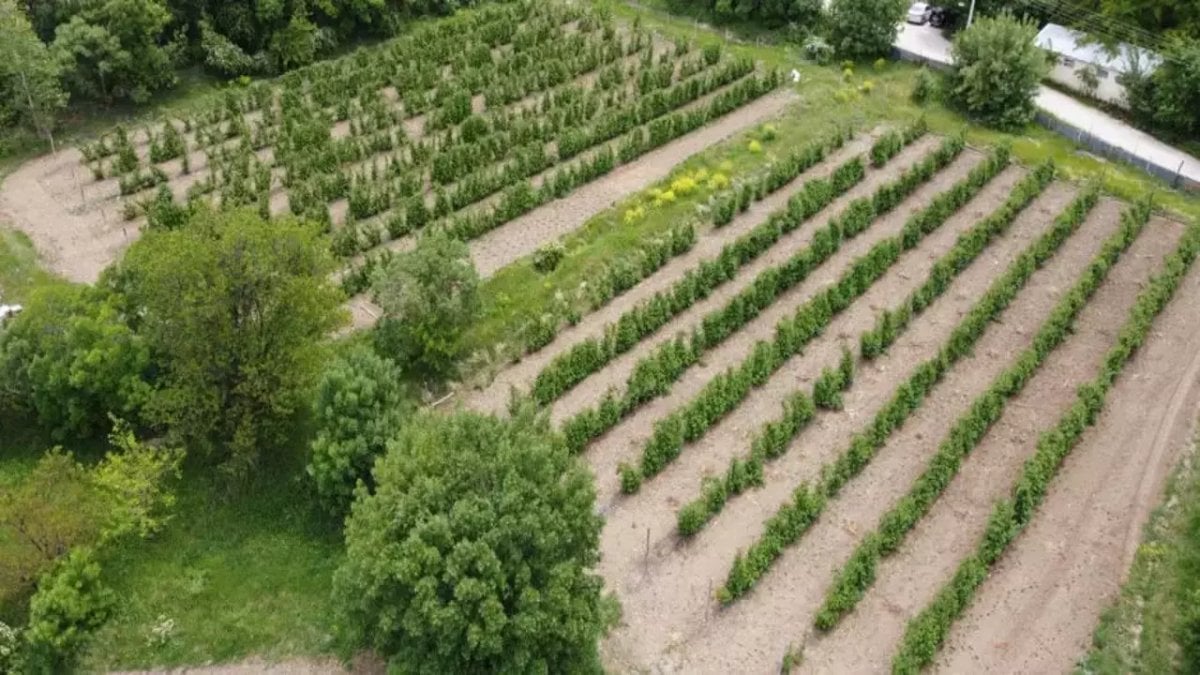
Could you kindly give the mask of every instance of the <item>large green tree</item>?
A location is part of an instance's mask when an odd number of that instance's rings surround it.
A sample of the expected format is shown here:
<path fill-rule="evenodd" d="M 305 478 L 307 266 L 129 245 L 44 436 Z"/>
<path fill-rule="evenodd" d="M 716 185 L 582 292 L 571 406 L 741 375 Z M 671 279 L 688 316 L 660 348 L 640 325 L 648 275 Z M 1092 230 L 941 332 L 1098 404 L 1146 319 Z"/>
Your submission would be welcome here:
<path fill-rule="evenodd" d="M 1049 70 L 1049 63 L 1045 52 L 1033 43 L 1037 33 L 1037 24 L 1003 13 L 997 16 L 977 19 L 972 26 L 957 34 L 952 45 L 954 68 L 952 76 L 951 95 L 968 114 L 987 124 L 1006 129 L 1017 128 L 1032 121 L 1036 110 L 1034 101 L 1041 80 Z"/>
<path fill-rule="evenodd" d="M 53 143 L 53 130 L 57 116 L 67 103 L 67 96 L 61 84 L 61 63 L 35 34 L 29 20 L 13 0 L 0 0 L 0 128 L 9 123 L 23 124 Z"/>
<path fill-rule="evenodd" d="M 1140 68 L 1122 77 L 1131 110 L 1138 121 L 1149 127 L 1163 130 L 1175 136 L 1193 139 L 1200 138 L 1200 39 L 1181 36 L 1169 38 L 1163 51 L 1163 60 L 1153 72 L 1146 73 L 1148 64 L 1139 64 Z"/>
<path fill-rule="evenodd" d="M 128 99 L 138 102 L 145 102 L 152 93 L 175 84 L 175 53 L 177 45 L 164 46 L 166 39 L 165 30 L 171 20 L 171 14 L 163 0 L 84 0 L 81 10 L 64 23 L 57 26 L 53 46 L 69 65 L 66 75 L 73 91 L 101 100 Z"/>
<path fill-rule="evenodd" d="M 466 244 L 436 230 L 421 237 L 414 249 L 396 256 L 379 269 L 373 282 L 373 296 L 384 312 L 376 334 L 381 352 L 392 357 L 409 371 L 431 380 L 451 375 L 460 352 L 460 334 L 478 315 L 481 307 L 478 295 L 479 278 L 471 260 Z"/>
<path fill-rule="evenodd" d="M 597 561 L 601 518 L 595 513 L 592 475 L 568 452 L 560 437 L 549 432 L 548 423 L 522 414 L 510 423 L 472 413 L 426 413 L 411 421 L 375 466 L 375 493 L 360 492 L 346 525 L 346 559 L 334 576 L 334 598 L 347 649 L 373 648 L 402 673 L 598 672 L 597 641 L 604 627 L 600 580 L 591 570 Z"/>
<path fill-rule="evenodd" d="M 162 369 L 147 414 L 196 448 L 206 449 L 233 474 L 244 475 L 263 451 L 277 447 L 289 431 L 288 421 L 305 396 L 319 370 L 324 338 L 344 321 L 340 292 L 329 280 L 332 264 L 327 244 L 314 225 L 287 218 L 267 222 L 251 210 L 217 212 L 199 210 L 184 229 L 148 232 L 130 248 L 111 281 L 126 296 L 130 314 L 139 317 L 134 329 L 148 341 L 154 362 Z"/>
<path fill-rule="evenodd" d="M 311 461 L 307 469 L 326 508 L 339 516 L 347 513 L 357 484 L 361 481 L 369 488 L 373 486 L 371 470 L 377 457 L 383 454 L 389 441 L 397 434 L 404 420 L 411 412 L 400 369 L 389 359 L 381 357 L 366 345 L 355 345 L 344 352 L 326 368 L 318 385 L 314 408 L 317 432 L 311 446 Z"/>
<path fill-rule="evenodd" d="M 858 60 L 878 57 L 890 53 L 908 4 L 907 0 L 831 0 L 829 7 L 830 43 L 841 57 Z"/>
<path fill-rule="evenodd" d="M 60 284 L 38 289 L 30 299 L 23 313 L 17 316 L 0 336 L 0 390 L 9 406 L 32 409 L 40 423 L 60 439 L 89 436 L 109 426 L 109 413 L 137 419 L 149 396 L 150 386 L 146 379 L 151 367 L 149 347 L 128 326 L 116 298 L 102 290 L 79 286 Z"/>

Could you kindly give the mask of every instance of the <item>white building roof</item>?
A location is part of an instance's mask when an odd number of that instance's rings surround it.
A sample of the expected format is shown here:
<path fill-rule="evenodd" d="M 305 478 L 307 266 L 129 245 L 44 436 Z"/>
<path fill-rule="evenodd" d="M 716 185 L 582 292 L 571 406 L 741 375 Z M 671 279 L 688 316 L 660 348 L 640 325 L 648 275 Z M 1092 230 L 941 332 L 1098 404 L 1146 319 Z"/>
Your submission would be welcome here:
<path fill-rule="evenodd" d="M 1089 42 L 1087 34 L 1053 23 L 1048 23 L 1038 34 L 1035 42 L 1039 47 L 1063 56 L 1069 57 L 1077 61 L 1094 65 L 1118 73 L 1126 73 L 1132 71 L 1132 62 L 1136 58 L 1144 72 L 1148 73 L 1154 70 L 1161 62 L 1161 58 L 1152 51 L 1124 43 L 1118 44 L 1114 50 L 1093 42 Z"/>

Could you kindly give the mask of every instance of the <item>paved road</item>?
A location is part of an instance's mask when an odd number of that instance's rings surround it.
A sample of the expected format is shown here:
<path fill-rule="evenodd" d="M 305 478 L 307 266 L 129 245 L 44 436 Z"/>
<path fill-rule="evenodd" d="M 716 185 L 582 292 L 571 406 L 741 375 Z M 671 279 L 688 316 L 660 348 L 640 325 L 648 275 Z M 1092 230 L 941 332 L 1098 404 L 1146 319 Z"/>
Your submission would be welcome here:
<path fill-rule="evenodd" d="M 1049 87 L 1041 86 L 1035 102 L 1043 111 L 1081 131 L 1092 135 L 1149 164 L 1157 166 L 1171 174 L 1178 172 L 1193 184 L 1200 185 L 1200 160 L 1165 143 L 1101 111 Z M 947 65 L 951 63 L 950 46 L 939 30 L 926 26 L 916 26 L 906 23 L 902 27 L 895 44 L 896 48 L 933 62 Z"/>

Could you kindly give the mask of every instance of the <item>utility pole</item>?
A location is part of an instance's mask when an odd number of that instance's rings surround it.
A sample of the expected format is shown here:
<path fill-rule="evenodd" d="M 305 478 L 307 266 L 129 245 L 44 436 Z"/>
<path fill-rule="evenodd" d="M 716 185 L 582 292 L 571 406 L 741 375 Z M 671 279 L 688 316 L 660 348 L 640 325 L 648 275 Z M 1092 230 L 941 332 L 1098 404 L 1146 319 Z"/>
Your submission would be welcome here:
<path fill-rule="evenodd" d="M 971 0 L 966 26 L 969 28 L 972 24 L 975 7 L 975 0 Z"/>

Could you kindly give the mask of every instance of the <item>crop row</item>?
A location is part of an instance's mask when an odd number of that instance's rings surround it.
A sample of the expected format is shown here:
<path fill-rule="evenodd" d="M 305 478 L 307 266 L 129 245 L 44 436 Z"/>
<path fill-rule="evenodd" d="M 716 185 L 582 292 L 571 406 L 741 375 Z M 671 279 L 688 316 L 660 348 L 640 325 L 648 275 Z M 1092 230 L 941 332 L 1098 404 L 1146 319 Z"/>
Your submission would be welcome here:
<path fill-rule="evenodd" d="M 838 282 L 822 291 L 776 325 L 774 340 L 757 342 L 748 358 L 711 379 L 693 399 L 656 423 L 652 434 L 643 447 L 640 465 L 623 464 L 619 469 L 624 492 L 636 491 L 644 479 L 657 474 L 678 457 L 685 445 L 695 441 L 742 402 L 751 390 L 764 384 L 768 378 L 820 334 L 833 318 L 846 309 L 925 235 L 939 224 L 924 230 L 905 231 L 901 236 L 885 239 L 854 260 Z M 962 137 L 949 138 L 934 155 L 895 182 L 880 186 L 873 198 L 857 200 L 814 237 L 813 244 L 777 268 L 766 271 L 723 312 L 702 323 L 701 332 L 706 340 L 721 340 L 745 324 L 840 249 L 841 243 L 856 236 L 956 157 L 963 147 Z M 661 393 L 679 376 L 658 364 L 659 370 L 636 370 L 631 380 L 645 388 L 647 381 Z"/>
<path fill-rule="evenodd" d="M 929 510 L 957 473 L 963 460 L 983 439 L 1005 410 L 1007 402 L 1019 394 L 1049 356 L 1071 334 L 1074 322 L 1104 278 L 1103 272 L 1086 276 L 1061 300 L 1033 338 L 1031 345 L 1004 371 L 995 378 L 990 386 L 954 424 L 924 472 L 916 480 L 907 494 L 882 517 L 876 530 L 863 539 L 837 575 L 815 620 L 818 629 L 829 630 L 858 603 L 874 580 L 879 561 L 897 550 L 907 534 Z M 1097 202 L 1098 190 L 1094 186 L 1085 190 L 1057 219 L 1051 231 L 1064 239 L 1078 229 Z M 1096 271 L 1107 271 L 1110 260 L 1093 266 Z"/>
<path fill-rule="evenodd" d="M 1096 377 L 1078 388 L 1076 401 L 1055 426 L 1039 437 L 1034 455 L 1027 461 L 1010 497 L 997 501 L 976 551 L 961 562 L 952 578 L 923 610 L 909 622 L 891 667 L 894 673 L 915 673 L 932 661 L 954 622 L 969 606 L 976 592 L 1004 551 L 1031 521 L 1063 461 L 1102 412 L 1108 393 L 1125 366 L 1148 336 L 1155 318 L 1169 302 L 1200 251 L 1200 224 L 1192 224 L 1161 270 L 1139 295 Z M 1144 201 L 1128 213 L 1117 236 L 1131 240 L 1149 216 L 1150 204 Z M 1115 260 L 1117 243 L 1105 244 L 1107 256 L 1097 261 L 1089 271 L 1090 276 L 1100 275 L 1100 268 Z"/>
<path fill-rule="evenodd" d="M 723 477 L 706 477 L 702 482 L 699 496 L 680 509 L 677 515 L 677 529 L 682 536 L 694 535 L 721 510 L 730 497 L 740 494 L 750 487 L 761 485 L 764 464 L 784 453 L 795 436 L 806 427 L 811 418 L 790 414 L 798 399 L 808 397 L 801 391 L 796 391 L 785 404 L 783 416 L 779 420 L 767 422 L 753 438 L 748 456 L 733 458 Z M 936 286 L 937 295 L 944 291 L 950 279 L 942 277 L 945 270 L 951 270 L 951 278 L 967 268 L 966 253 L 1005 229 L 1020 210 L 1040 191 L 1039 184 L 1044 186 L 1054 176 L 1051 165 L 1041 165 L 1023 186 L 1019 186 L 1000 209 L 959 237 L 954 247 L 935 264 L 924 287 Z M 826 368 L 814 386 L 811 401 L 825 401 L 826 409 L 840 409 L 841 394 L 852 382 L 853 364 L 848 365 L 844 356 L 837 370 Z M 839 370 L 847 374 L 839 376 Z"/>
<path fill-rule="evenodd" d="M 668 289 L 660 292 L 626 312 L 615 322 L 606 326 L 603 336 L 582 341 L 554 359 L 537 375 L 531 393 L 533 399 L 541 405 L 548 404 L 665 324 L 672 318 L 706 297 L 718 287 L 734 277 L 737 271 L 769 249 L 783 236 L 861 180 L 864 174 L 861 160 L 854 158 L 835 169 L 830 178 L 809 180 L 790 200 L 787 208 L 773 214 L 762 224 L 723 247 L 716 257 L 701 262 Z M 812 143 L 779 164 L 790 168 L 797 175 L 825 158 L 828 152 L 841 146 L 848 135 L 838 131 L 831 139 Z"/>
<path fill-rule="evenodd" d="M 894 207 L 901 199 L 957 157 L 965 145 L 960 136 L 945 140 L 940 146 L 894 181 L 880 187 L 872 197 L 855 200 L 825 228 L 816 232 L 810 245 L 781 264 L 761 272 L 746 290 L 742 291 L 721 308 L 706 315 L 689 337 L 681 336 L 658 347 L 656 351 L 636 364 L 622 395 L 610 390 L 597 407 L 579 413 L 564 424 L 563 428 L 569 447 L 580 451 L 589 440 L 606 431 L 643 403 L 665 393 L 674 381 L 706 351 L 719 343 L 755 317 L 781 294 L 802 281 L 812 271 L 835 253 L 843 241 L 858 234 L 872 223 L 875 215 Z M 632 470 L 627 469 L 622 473 L 628 477 L 636 477 Z"/>
<path fill-rule="evenodd" d="M 821 513 L 827 500 L 835 496 L 846 483 L 860 472 L 905 420 L 920 407 L 927 395 L 951 366 L 968 353 L 993 319 L 1004 309 L 1040 264 L 1057 250 L 1043 239 L 1027 250 L 989 290 L 955 329 L 936 357 L 918 366 L 908 380 L 897 389 L 887 404 L 879 411 L 866 431 L 855 434 L 848 446 L 836 460 L 822 468 L 820 481 L 814 486 L 803 484 L 794 491 L 791 502 L 785 504 L 766 522 L 764 534 L 745 554 L 739 553 L 719 594 L 722 601 L 728 603 L 748 592 L 786 547 L 797 540 Z M 966 201 L 953 206 L 946 204 L 937 210 L 954 212 Z"/>

